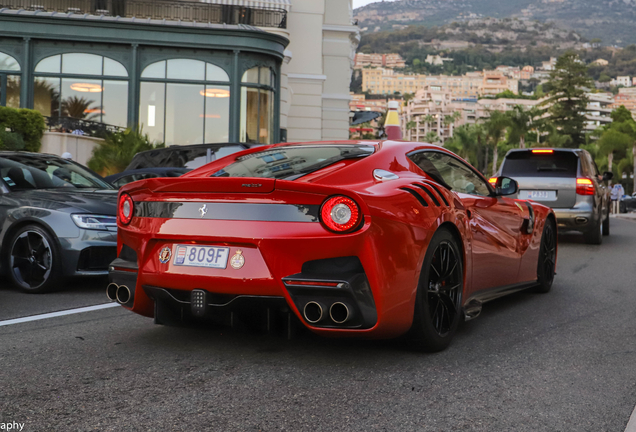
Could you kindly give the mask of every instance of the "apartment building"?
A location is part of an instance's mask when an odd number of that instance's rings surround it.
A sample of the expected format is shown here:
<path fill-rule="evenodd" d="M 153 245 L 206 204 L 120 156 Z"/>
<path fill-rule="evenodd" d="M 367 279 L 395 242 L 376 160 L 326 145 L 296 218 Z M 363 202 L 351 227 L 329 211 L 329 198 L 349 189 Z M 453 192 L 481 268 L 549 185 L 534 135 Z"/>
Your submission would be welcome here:
<path fill-rule="evenodd" d="M 414 93 L 421 89 L 433 86 L 443 88 L 450 92 L 453 100 L 469 100 L 476 99 L 482 96 L 492 96 L 507 90 L 518 93 L 518 80 L 506 77 L 501 71 L 470 72 L 462 76 L 442 76 L 397 74 L 393 70 L 380 68 L 374 69 L 363 69 L 362 74 L 362 91 L 375 94 Z"/>
<path fill-rule="evenodd" d="M 373 67 L 377 67 L 379 68 L 384 67 L 392 69 L 395 68 L 404 68 L 406 65 L 405 61 L 400 54 L 395 53 L 389 54 L 371 54 L 357 53 L 355 57 L 355 68 Z"/>

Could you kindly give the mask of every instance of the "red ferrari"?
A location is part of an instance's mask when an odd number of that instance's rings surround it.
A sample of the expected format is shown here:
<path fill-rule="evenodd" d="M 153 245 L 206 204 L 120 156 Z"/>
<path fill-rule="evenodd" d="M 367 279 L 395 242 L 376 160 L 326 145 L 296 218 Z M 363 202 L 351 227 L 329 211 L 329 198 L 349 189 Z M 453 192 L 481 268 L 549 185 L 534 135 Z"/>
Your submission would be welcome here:
<path fill-rule="evenodd" d="M 326 336 L 388 338 L 406 334 L 412 346 L 429 352 L 447 348 L 461 319 L 471 319 L 480 314 L 483 302 L 529 287 L 543 293 L 550 290 L 555 273 L 557 242 L 555 217 L 551 209 L 538 203 L 507 198 L 519 188 L 514 180 L 502 176 L 490 182 L 458 156 L 438 146 L 398 141 L 345 141 L 341 142 L 289 143 L 255 147 L 218 160 L 178 178 L 150 179 L 127 184 L 120 189 L 118 213 L 118 257 L 111 265 L 107 295 L 130 310 L 168 325 L 196 318 L 262 319 L 262 326 L 270 326 L 274 316 L 295 316 L 311 331 Z"/>

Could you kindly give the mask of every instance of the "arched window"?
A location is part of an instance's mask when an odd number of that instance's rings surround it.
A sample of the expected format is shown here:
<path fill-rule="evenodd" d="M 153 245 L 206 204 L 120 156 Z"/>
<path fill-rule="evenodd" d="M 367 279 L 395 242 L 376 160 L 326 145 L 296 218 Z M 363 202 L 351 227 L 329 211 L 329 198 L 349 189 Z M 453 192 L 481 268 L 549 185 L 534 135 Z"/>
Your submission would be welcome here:
<path fill-rule="evenodd" d="M 230 102 L 229 76 L 223 69 L 211 63 L 189 59 L 171 59 L 150 64 L 143 71 L 141 76 L 140 107 L 139 117 L 144 133 L 148 134 L 151 140 L 171 145 L 180 145 L 225 142 L 229 142 Z"/>
<path fill-rule="evenodd" d="M 21 67 L 17 60 L 13 57 L 7 54 L 0 52 L 0 105 L 15 108 L 20 108 L 20 93 L 21 87 L 20 79 Z"/>
<path fill-rule="evenodd" d="M 247 70 L 242 76 L 241 99 L 240 142 L 249 143 L 272 144 L 274 139 L 274 96 L 275 78 L 274 74 L 270 68 L 262 67 L 257 67 Z"/>
<path fill-rule="evenodd" d="M 127 126 L 128 86 L 128 72 L 122 64 L 104 56 L 82 53 L 68 53 L 44 58 L 35 67 L 34 108 L 47 117 L 69 117 L 123 127 Z"/>

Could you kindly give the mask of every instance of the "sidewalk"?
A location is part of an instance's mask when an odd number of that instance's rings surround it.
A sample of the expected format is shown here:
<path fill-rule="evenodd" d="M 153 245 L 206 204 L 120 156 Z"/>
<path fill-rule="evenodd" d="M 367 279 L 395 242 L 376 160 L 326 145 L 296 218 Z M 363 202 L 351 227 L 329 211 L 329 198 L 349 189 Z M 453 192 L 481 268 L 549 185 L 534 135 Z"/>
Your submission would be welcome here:
<path fill-rule="evenodd" d="M 623 213 L 616 215 L 617 214 L 612 214 L 611 217 L 617 217 L 615 218 L 625 219 L 629 220 L 636 221 L 636 212 L 632 212 L 628 213 Z"/>

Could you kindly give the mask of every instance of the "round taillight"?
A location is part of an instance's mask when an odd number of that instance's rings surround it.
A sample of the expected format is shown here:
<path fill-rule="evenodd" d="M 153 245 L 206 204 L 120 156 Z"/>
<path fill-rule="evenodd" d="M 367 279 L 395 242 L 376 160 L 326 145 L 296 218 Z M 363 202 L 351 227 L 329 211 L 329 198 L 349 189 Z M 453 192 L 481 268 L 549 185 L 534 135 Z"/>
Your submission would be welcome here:
<path fill-rule="evenodd" d="M 118 213 L 119 217 L 119 221 L 123 224 L 126 225 L 130 223 L 133 217 L 134 209 L 134 204 L 131 196 L 126 193 L 122 193 L 120 197 L 119 202 L 119 209 Z"/>
<path fill-rule="evenodd" d="M 323 204 L 321 208 L 321 218 L 324 225 L 331 230 L 337 232 L 344 232 L 349 231 L 355 228 L 359 225 L 361 218 L 361 213 L 356 202 L 349 198 L 344 196 L 335 196 L 327 199 Z"/>

